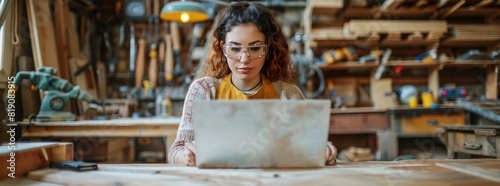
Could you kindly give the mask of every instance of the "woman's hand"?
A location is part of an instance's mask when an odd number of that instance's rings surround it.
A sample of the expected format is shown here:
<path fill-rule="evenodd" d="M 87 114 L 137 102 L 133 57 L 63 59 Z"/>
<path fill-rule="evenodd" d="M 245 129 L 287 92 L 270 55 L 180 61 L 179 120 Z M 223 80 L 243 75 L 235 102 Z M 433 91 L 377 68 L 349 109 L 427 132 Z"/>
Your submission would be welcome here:
<path fill-rule="evenodd" d="M 337 150 L 335 146 L 329 141 L 327 142 L 326 159 L 326 164 L 329 165 L 335 165 L 336 163 Z"/>
<path fill-rule="evenodd" d="M 195 147 L 195 141 L 191 141 L 193 142 L 187 142 L 184 144 L 185 148 L 183 153 L 185 161 L 185 165 L 190 166 L 196 166 L 196 161 L 195 156 L 196 152 Z"/>

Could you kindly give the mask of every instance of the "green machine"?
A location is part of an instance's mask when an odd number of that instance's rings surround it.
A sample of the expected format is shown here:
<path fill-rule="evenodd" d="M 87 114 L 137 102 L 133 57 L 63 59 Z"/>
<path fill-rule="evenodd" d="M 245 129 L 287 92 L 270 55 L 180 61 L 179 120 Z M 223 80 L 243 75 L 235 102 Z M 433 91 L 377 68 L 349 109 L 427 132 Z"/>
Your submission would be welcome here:
<path fill-rule="evenodd" d="M 68 81 L 55 76 L 56 72 L 56 69 L 51 67 L 39 67 L 36 72 L 30 71 L 21 71 L 16 74 L 15 83 L 16 87 L 19 87 L 23 79 L 27 79 L 40 90 L 45 90 L 44 95 L 39 112 L 36 116 L 36 121 L 75 121 L 75 114 L 70 112 L 69 103 L 69 98 L 77 98 L 89 102 L 94 102 L 94 98 L 89 94 L 83 90 L 81 90 L 79 86 L 73 86 Z"/>

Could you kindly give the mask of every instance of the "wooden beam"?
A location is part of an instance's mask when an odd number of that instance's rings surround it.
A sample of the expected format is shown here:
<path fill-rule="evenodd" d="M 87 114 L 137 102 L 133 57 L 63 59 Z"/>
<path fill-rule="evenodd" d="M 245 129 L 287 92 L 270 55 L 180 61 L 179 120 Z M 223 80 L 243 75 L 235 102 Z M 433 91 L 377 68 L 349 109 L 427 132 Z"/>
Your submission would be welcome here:
<path fill-rule="evenodd" d="M 403 34 L 410 33 L 408 34 L 418 31 L 426 33 L 432 33 L 439 34 L 446 33 L 448 30 L 446 21 L 437 20 L 435 21 L 428 21 L 406 20 L 352 20 L 345 23 L 344 26 L 344 34 L 348 35 L 352 35 L 356 37 L 361 37 L 369 35 L 371 33 L 399 33 Z"/>
<path fill-rule="evenodd" d="M 493 0 L 483 0 L 474 5 L 469 8 L 475 9 L 473 8 L 479 8 L 487 5 L 493 2 Z"/>
<path fill-rule="evenodd" d="M 461 163 L 436 163 L 436 165 L 442 167 L 467 174 L 479 177 L 500 183 L 500 178 L 498 175 L 498 171 L 490 170 L 479 167 L 472 165 Z"/>
<path fill-rule="evenodd" d="M 459 8 L 465 3 L 465 0 L 462 0 L 458 2 L 447 11 L 441 16 L 441 19 L 445 19 Z"/>
<path fill-rule="evenodd" d="M 60 67 L 58 62 L 55 35 L 53 23 L 51 17 L 51 11 L 49 7 L 49 1 L 38 1 L 26 0 L 27 12 L 31 38 L 32 48 L 34 55 L 35 67 L 38 68 L 44 66 L 49 67 L 53 67 L 57 69 L 56 75 L 60 77 L 60 73 L 59 71 Z"/>
<path fill-rule="evenodd" d="M 414 5 L 414 7 L 421 7 L 427 5 L 429 2 L 426 0 L 418 0 Z"/>
<path fill-rule="evenodd" d="M 68 1 L 64 0 L 56 0 L 54 4 L 55 13 L 54 14 L 54 21 L 55 25 L 56 45 L 58 61 L 57 61 L 61 69 L 56 69 L 60 72 L 61 78 L 68 80 L 68 82 L 72 82 L 71 74 L 70 74 L 68 62 L 68 41 L 66 35 L 66 31 L 67 27 L 73 25 L 67 25 L 65 21 L 66 17 L 64 13 L 63 15 L 64 9 L 68 7 Z"/>
<path fill-rule="evenodd" d="M 485 85 L 485 93 L 486 99 L 491 100 L 496 100 L 498 97 L 498 65 L 488 65 L 487 68 L 486 80 Z"/>

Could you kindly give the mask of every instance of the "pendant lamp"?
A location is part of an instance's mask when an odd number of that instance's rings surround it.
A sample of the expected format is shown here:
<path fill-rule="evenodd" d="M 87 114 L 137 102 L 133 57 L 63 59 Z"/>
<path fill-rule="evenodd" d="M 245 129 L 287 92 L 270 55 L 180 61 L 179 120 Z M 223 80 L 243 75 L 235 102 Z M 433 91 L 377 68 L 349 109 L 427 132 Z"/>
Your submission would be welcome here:
<path fill-rule="evenodd" d="M 182 1 L 172 2 L 165 4 L 161 11 L 160 15 L 160 19 L 167 21 L 175 21 L 184 23 L 199 22 L 206 21 L 209 17 L 203 4 L 196 2 L 186 1 Z"/>

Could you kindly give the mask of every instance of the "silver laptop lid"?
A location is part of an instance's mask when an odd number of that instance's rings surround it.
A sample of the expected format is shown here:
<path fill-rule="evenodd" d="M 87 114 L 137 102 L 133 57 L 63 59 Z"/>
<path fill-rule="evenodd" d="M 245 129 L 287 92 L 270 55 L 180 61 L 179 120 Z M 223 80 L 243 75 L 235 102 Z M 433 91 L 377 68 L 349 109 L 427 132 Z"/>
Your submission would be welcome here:
<path fill-rule="evenodd" d="M 194 101 L 193 106 L 193 120 L 195 132 L 196 163 L 198 167 L 205 168 L 302 168 L 323 167 L 325 163 L 325 152 L 329 126 L 331 101 L 327 100 L 294 100 L 290 101 L 272 100 L 220 100 L 216 101 Z"/>

